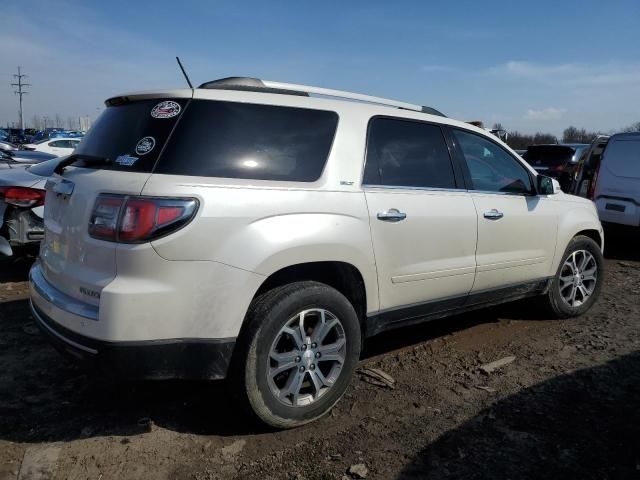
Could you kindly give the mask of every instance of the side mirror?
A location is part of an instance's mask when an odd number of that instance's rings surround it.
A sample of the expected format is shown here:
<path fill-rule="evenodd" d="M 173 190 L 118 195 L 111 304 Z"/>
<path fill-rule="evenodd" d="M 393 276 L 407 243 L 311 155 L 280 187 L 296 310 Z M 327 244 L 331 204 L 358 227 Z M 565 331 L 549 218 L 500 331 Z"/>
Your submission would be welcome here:
<path fill-rule="evenodd" d="M 537 175 L 537 191 L 539 195 L 549 195 L 556 194 L 561 192 L 561 188 L 559 182 L 553 178 L 542 175 Z"/>

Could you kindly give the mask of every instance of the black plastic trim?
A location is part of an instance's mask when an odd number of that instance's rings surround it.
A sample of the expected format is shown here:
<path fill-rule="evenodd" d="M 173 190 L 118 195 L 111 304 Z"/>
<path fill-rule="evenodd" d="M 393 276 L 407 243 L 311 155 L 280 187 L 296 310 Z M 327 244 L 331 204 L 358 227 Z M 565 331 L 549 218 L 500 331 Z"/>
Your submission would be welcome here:
<path fill-rule="evenodd" d="M 170 379 L 211 380 L 224 379 L 227 374 L 236 342 L 236 338 L 206 339 L 175 339 L 144 341 L 110 342 L 87 337 L 60 325 L 50 318 L 35 305 L 31 303 L 32 312 L 38 326 L 53 345 L 62 353 L 90 367 L 95 367 L 109 374 L 125 379 Z"/>
<path fill-rule="evenodd" d="M 554 277 L 549 277 L 527 282 L 519 283 L 458 296 L 454 296 L 436 300 L 383 310 L 367 315 L 365 329 L 365 337 L 371 337 L 377 335 L 385 331 L 437 319 L 455 315 L 470 311 L 537 295 L 545 293 Z"/>

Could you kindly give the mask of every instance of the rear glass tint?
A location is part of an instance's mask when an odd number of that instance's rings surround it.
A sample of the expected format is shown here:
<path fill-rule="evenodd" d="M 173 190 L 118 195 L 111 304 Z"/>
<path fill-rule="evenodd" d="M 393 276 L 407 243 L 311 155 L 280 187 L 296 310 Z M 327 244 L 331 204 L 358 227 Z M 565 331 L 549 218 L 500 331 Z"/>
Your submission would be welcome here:
<path fill-rule="evenodd" d="M 553 167 L 565 164 L 571 161 L 572 158 L 575 153 L 574 149 L 570 147 L 549 145 L 551 146 L 533 146 L 528 148 L 524 156 L 525 160 L 531 165 L 535 167 L 539 166 L 548 167 Z"/>
<path fill-rule="evenodd" d="M 289 107 L 217 101 L 194 100 L 190 103 L 177 126 L 154 172 L 164 174 L 252 179 L 312 182 L 319 178 L 329 155 L 338 122 L 338 116 L 335 112 Z"/>
<path fill-rule="evenodd" d="M 184 108 L 187 99 L 154 99 L 131 102 L 107 107 L 94 124 L 73 153 L 107 158 L 113 162 L 109 165 L 100 164 L 97 168 L 141 172 L 151 172 L 160 152 Z M 82 166 L 82 161 L 78 160 L 78 166 Z"/>

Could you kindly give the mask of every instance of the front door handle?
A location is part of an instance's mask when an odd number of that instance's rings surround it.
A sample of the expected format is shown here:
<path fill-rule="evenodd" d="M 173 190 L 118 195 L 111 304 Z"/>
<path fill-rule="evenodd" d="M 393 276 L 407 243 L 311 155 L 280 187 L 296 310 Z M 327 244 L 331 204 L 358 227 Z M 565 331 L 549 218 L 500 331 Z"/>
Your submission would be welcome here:
<path fill-rule="evenodd" d="M 394 208 L 392 208 L 384 212 L 380 212 L 377 214 L 377 218 L 382 221 L 394 222 L 398 222 L 403 220 L 407 217 L 406 213 L 401 212 Z"/>
<path fill-rule="evenodd" d="M 491 220 L 496 220 L 500 219 L 504 217 L 504 214 L 496 209 L 491 210 L 484 213 L 484 217 Z"/>

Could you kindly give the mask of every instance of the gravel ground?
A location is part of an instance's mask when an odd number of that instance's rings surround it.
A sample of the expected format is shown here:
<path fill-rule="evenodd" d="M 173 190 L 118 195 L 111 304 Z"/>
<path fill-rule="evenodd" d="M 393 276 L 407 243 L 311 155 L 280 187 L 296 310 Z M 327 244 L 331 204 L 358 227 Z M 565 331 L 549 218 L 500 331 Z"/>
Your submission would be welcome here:
<path fill-rule="evenodd" d="M 345 397 L 326 418 L 294 431 L 274 432 L 256 428 L 235 411 L 226 394 L 226 384 L 160 382 L 154 383 L 120 384 L 87 373 L 62 359 L 37 331 L 24 298 L 29 261 L 0 266 L 0 479 L 99 479 L 122 478 L 159 479 L 241 479 L 446 478 L 522 479 L 527 478 L 640 478 L 640 237 L 632 231 L 608 231 L 605 287 L 597 305 L 584 316 L 566 321 L 547 320 L 537 310 L 535 301 L 521 302 L 397 331 L 368 341 L 360 371 Z M 394 387 L 372 384 L 365 371 L 369 368 L 379 368 L 395 379 Z M 488 374 L 480 366 L 509 357 L 512 361 Z"/>

